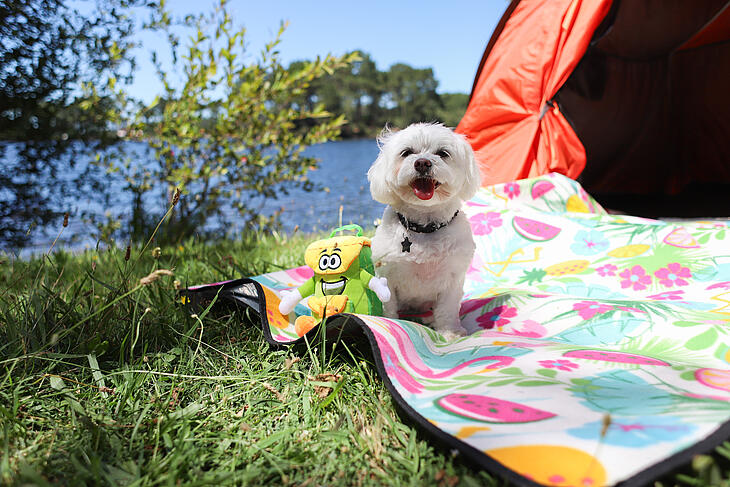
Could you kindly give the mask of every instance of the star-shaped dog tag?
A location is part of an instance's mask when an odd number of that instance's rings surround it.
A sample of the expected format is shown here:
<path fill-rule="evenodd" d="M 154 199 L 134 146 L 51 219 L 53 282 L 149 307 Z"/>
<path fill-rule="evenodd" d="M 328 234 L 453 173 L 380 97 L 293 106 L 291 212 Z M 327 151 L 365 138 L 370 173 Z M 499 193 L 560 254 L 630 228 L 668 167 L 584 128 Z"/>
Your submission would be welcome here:
<path fill-rule="evenodd" d="M 404 239 L 401 243 L 402 247 L 402 252 L 410 252 L 410 248 L 412 244 L 412 243 L 406 235 Z"/>

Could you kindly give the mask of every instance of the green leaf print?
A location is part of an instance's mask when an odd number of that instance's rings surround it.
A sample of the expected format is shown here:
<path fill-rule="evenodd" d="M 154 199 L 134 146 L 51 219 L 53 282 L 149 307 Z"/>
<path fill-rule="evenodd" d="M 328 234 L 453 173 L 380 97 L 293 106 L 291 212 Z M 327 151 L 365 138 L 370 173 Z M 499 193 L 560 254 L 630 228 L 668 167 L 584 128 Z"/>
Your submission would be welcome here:
<path fill-rule="evenodd" d="M 679 327 L 689 327 L 699 325 L 703 323 L 681 320 L 679 321 L 675 321 L 672 325 Z"/>
<path fill-rule="evenodd" d="M 698 238 L 698 243 L 702 244 L 706 244 L 710 239 L 711 235 L 710 233 L 707 233 Z"/>
<path fill-rule="evenodd" d="M 518 284 L 526 283 L 528 285 L 532 285 L 537 282 L 541 282 L 543 277 L 544 277 L 548 274 L 542 269 L 535 268 L 529 271 L 524 269 L 523 276 L 517 281 L 517 285 Z"/>
<path fill-rule="evenodd" d="M 538 369 L 537 372 L 538 374 L 546 377 L 553 378 L 557 376 L 557 371 L 553 369 Z"/>
<path fill-rule="evenodd" d="M 714 356 L 717 358 L 726 362 L 730 362 L 730 347 L 725 343 L 720 343 L 715 352 Z"/>
<path fill-rule="evenodd" d="M 616 239 L 625 239 L 630 244 L 636 241 L 655 244 L 659 241 L 657 234 L 664 231 L 667 225 L 661 224 L 648 224 L 640 225 L 619 220 L 614 217 L 605 217 L 595 228 L 611 236 Z"/>
<path fill-rule="evenodd" d="M 583 283 L 584 280 L 580 278 L 567 276 L 569 277 L 564 277 L 556 279 L 555 280 L 559 282 L 570 284 L 571 283 Z M 587 269 L 581 272 L 580 274 L 585 274 L 592 273 L 594 269 L 588 268 Z"/>
<path fill-rule="evenodd" d="M 702 333 L 690 339 L 685 345 L 687 349 L 692 350 L 700 350 L 708 348 L 714 344 L 718 337 L 717 331 L 713 328 L 709 328 L 709 329 Z"/>
<path fill-rule="evenodd" d="M 524 381 L 518 382 L 514 385 L 528 387 L 544 386 L 549 385 L 559 384 L 560 382 L 555 381 L 539 380 L 528 380 Z"/>
<path fill-rule="evenodd" d="M 696 381 L 695 374 L 695 370 L 689 370 L 680 374 L 680 378 L 685 380 L 692 381 Z"/>
<path fill-rule="evenodd" d="M 508 367 L 510 368 L 505 368 L 500 371 L 502 374 L 511 375 L 524 375 L 520 368 L 514 367 Z"/>
<path fill-rule="evenodd" d="M 520 380 L 522 379 L 520 378 L 511 378 L 507 379 L 500 380 L 487 384 L 491 387 L 496 387 L 511 384 Z"/>

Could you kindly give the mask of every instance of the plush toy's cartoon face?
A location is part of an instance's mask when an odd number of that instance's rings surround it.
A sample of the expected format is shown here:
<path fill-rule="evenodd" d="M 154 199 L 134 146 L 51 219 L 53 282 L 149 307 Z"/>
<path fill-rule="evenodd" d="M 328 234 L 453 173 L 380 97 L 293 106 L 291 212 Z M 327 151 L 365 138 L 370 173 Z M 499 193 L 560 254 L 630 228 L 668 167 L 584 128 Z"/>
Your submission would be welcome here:
<path fill-rule="evenodd" d="M 360 268 L 358 259 L 363 246 L 369 246 L 370 242 L 361 237 L 351 236 L 339 236 L 313 242 L 305 251 L 305 262 L 320 278 L 322 295 L 336 295 L 344 293 L 348 279 L 357 278 Z"/>
<path fill-rule="evenodd" d="M 318 274 L 331 275 L 341 274 L 349 269 L 353 262 L 357 260 L 363 245 L 369 246 L 369 241 L 363 242 L 363 238 L 352 236 L 338 236 L 314 242 L 305 250 L 305 262 L 310 267 Z"/>

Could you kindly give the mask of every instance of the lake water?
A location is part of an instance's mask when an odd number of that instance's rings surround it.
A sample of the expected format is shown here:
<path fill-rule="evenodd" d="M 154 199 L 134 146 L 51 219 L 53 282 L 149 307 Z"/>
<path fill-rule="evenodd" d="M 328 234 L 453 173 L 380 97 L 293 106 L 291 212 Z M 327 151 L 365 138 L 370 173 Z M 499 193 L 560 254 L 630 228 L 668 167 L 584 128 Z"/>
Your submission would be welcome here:
<path fill-rule="evenodd" d="M 329 189 L 324 191 L 305 192 L 297 189 L 289 195 L 264 202 L 264 213 L 268 214 L 280 208 L 284 208 L 281 218 L 284 229 L 290 232 L 298 225 L 300 229 L 308 232 L 332 229 L 338 225 L 340 205 L 343 207 L 342 224 L 355 223 L 363 227 L 373 225 L 374 220 L 381 217 L 385 206 L 372 200 L 366 175 L 367 171 L 377 156 L 379 151 L 376 141 L 363 139 L 329 142 L 307 148 L 303 154 L 321 159 L 319 168 L 309 173 L 308 177 L 314 183 Z"/>
<path fill-rule="evenodd" d="M 341 206 L 343 224 L 356 223 L 363 227 L 372 226 L 374 221 L 382 216 L 384 205 L 371 200 L 366 174 L 379 152 L 376 141 L 372 139 L 361 139 L 330 142 L 309 147 L 304 151 L 304 155 L 318 158 L 321 162 L 317 169 L 309 171 L 308 177 L 315 185 L 327 189 L 308 192 L 298 189 L 291 189 L 288 195 L 281 195 L 276 198 L 259 201 L 257 208 L 261 214 L 270 215 L 283 208 L 280 218 L 284 232 L 291 233 L 297 226 L 301 232 L 325 231 L 333 229 L 339 225 Z M 101 215 L 108 210 L 90 195 L 88 201 L 75 201 L 67 205 L 71 212 L 71 221 L 56 245 L 75 250 L 93 247 L 98 243 L 91 237 L 94 233 L 89 225 L 74 217 L 81 209 Z M 30 245 L 20 253 L 24 255 L 46 251 L 58 230 L 58 228 L 36 229 L 32 231 Z M 118 195 L 115 199 L 113 213 L 128 218 L 131 211 L 131 195 L 122 190 L 123 184 L 110 176 L 109 183 L 112 188 L 119 187 Z M 225 229 L 216 229 L 215 234 L 233 239 L 243 226 L 237 221 L 234 209 L 227 213 L 233 224 Z M 145 206 L 153 212 L 165 211 L 160 206 L 160 197 L 150 194 Z M 139 144 L 131 149 L 141 160 L 149 156 L 146 147 Z M 62 176 L 68 179 L 75 179 L 74 174 Z M 8 249 L 14 253 L 18 250 Z"/>

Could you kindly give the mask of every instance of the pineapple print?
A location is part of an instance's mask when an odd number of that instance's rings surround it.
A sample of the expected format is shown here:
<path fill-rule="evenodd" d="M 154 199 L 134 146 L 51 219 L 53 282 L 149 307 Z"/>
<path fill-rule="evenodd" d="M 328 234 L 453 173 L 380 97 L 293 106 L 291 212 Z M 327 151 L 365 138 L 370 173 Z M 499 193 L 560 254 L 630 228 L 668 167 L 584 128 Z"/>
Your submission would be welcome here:
<path fill-rule="evenodd" d="M 546 274 L 552 276 L 560 276 L 568 274 L 578 274 L 586 270 L 591 262 L 584 260 L 578 259 L 576 260 L 571 260 L 552 265 L 544 269 Z"/>

